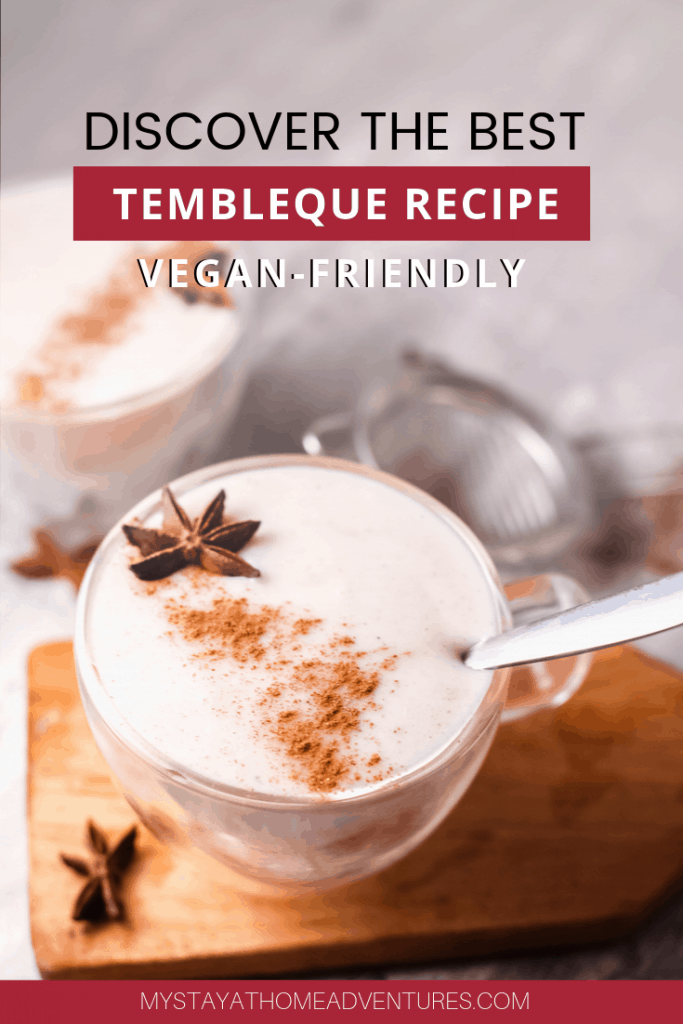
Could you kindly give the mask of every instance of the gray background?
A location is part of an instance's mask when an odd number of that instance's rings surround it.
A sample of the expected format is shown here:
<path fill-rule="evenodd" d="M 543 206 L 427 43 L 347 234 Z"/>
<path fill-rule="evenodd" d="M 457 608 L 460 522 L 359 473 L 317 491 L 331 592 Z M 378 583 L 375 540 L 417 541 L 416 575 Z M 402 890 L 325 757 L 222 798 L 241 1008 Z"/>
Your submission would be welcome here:
<path fill-rule="evenodd" d="M 524 258 L 519 288 L 381 291 L 289 288 L 260 292 L 249 331 L 257 365 L 231 451 L 295 448 L 303 425 L 316 413 L 344 407 L 395 350 L 414 343 L 463 370 L 509 387 L 572 436 L 669 421 L 683 425 L 680 288 L 682 220 L 680 102 L 681 3 L 626 0 L 543 4 L 533 0 L 464 0 L 460 3 L 375 0 L 258 0 L 249 4 L 211 0 L 193 6 L 174 0 L 5 1 L 4 10 L 3 178 L 7 185 L 65 174 L 77 163 L 480 163 L 589 164 L 592 169 L 592 241 L 583 243 L 336 244 L 284 243 L 246 246 L 251 256 L 286 257 L 293 270 L 312 257 Z M 32 608 L 30 619 L 6 650 L 3 668 L 2 785 L 0 977 L 36 977 L 29 941 L 25 891 L 24 784 L 24 656 L 33 644 L 69 634 L 73 601 L 66 581 L 32 584 L 5 577 L 6 603 Z M 189 109 L 205 120 L 223 109 L 270 119 L 276 110 L 332 110 L 341 118 L 338 152 L 287 153 L 279 141 L 265 154 L 251 141 L 224 155 L 205 144 L 185 155 L 164 145 L 152 153 L 85 153 L 85 110 L 173 113 Z M 671 905 L 641 936 L 609 951 L 388 973 L 392 977 L 680 977 L 683 925 L 680 903 Z M 470 153 L 468 127 L 470 110 L 584 111 L 575 152 L 558 143 L 552 151 Z M 370 153 L 362 110 L 396 110 L 407 125 L 415 110 L 449 111 L 449 152 L 414 152 L 409 141 Z M 667 656 L 683 665 L 680 643 Z M 12 518 L 12 498 L 6 494 L 3 515 Z"/>

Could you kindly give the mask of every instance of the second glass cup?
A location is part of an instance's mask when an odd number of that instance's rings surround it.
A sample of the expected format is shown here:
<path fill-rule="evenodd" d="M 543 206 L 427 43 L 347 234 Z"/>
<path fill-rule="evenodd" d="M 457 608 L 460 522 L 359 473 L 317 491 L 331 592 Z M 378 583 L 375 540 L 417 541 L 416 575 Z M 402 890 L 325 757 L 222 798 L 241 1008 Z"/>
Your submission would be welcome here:
<path fill-rule="evenodd" d="M 216 458 L 238 407 L 253 353 L 242 337 L 250 290 L 241 288 L 236 305 L 216 267 L 225 268 L 229 255 L 225 247 L 204 243 L 73 242 L 72 185 L 58 181 L 2 195 L 3 251 L 2 368 L 0 372 L 0 405 L 2 409 L 3 472 L 25 505 L 25 519 L 35 527 L 57 520 L 88 523 L 94 532 L 103 533 L 131 505 L 164 482 Z M 170 257 L 185 258 L 185 287 L 167 288 Z M 137 258 L 158 269 L 154 288 L 145 287 Z M 194 265 L 207 258 L 200 285 L 193 275 Z"/>

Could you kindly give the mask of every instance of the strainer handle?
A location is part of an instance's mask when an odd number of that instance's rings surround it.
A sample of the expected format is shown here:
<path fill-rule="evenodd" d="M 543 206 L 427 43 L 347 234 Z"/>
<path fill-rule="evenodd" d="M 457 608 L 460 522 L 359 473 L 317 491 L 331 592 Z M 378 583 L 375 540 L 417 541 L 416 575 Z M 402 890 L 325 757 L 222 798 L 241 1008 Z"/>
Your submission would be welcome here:
<path fill-rule="evenodd" d="M 314 456 L 325 456 L 346 458 L 352 461 L 359 461 L 354 438 L 355 420 L 354 412 L 346 411 L 323 416 L 313 421 L 302 436 L 302 447 L 307 454 Z"/>

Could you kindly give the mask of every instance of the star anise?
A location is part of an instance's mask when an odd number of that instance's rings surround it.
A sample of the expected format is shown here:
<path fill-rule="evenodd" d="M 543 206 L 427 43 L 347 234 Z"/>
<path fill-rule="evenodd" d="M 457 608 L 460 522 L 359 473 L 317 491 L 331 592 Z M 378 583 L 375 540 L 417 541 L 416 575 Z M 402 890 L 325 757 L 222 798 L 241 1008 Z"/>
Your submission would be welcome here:
<path fill-rule="evenodd" d="M 259 577 L 260 572 L 236 554 L 252 537 L 260 525 L 259 521 L 246 521 L 235 523 L 223 523 L 225 491 L 221 490 L 199 517 L 192 521 L 178 504 L 169 488 L 164 488 L 162 503 L 164 517 L 162 530 L 134 525 L 124 525 L 123 530 L 129 542 L 139 548 L 143 558 L 130 564 L 130 568 L 139 579 L 150 581 L 162 579 L 189 565 L 198 565 L 210 572 L 227 576 Z"/>
<path fill-rule="evenodd" d="M 79 587 L 88 564 L 98 546 L 99 538 L 70 551 L 62 548 L 53 534 L 47 530 L 38 530 L 33 533 L 35 552 L 11 563 L 12 571 L 25 578 L 32 579 L 42 579 L 56 577 L 68 578 L 77 590 Z"/>
<path fill-rule="evenodd" d="M 83 920 L 92 922 L 119 919 L 122 915 L 122 907 L 118 892 L 123 875 L 132 862 L 135 851 L 134 847 L 137 831 L 136 825 L 132 827 L 119 841 L 110 853 L 106 837 L 93 821 L 89 821 L 87 827 L 87 839 L 92 855 L 89 863 L 82 859 L 60 854 L 62 861 L 76 873 L 88 879 L 76 900 L 72 913 L 73 920 Z"/>
<path fill-rule="evenodd" d="M 228 289 L 219 287 L 205 287 L 199 284 L 195 276 L 195 280 L 187 280 L 187 288 L 174 289 L 174 293 L 188 305 L 199 303 L 227 307 L 231 307 L 233 303 Z M 196 266 L 200 260 L 210 259 L 215 260 L 217 264 L 215 268 L 221 279 L 226 276 L 226 265 L 228 261 L 228 253 L 218 248 L 205 248 L 201 246 L 189 244 L 183 247 L 184 250 L 189 250 L 188 255 Z M 176 255 L 175 247 L 172 254 Z"/>

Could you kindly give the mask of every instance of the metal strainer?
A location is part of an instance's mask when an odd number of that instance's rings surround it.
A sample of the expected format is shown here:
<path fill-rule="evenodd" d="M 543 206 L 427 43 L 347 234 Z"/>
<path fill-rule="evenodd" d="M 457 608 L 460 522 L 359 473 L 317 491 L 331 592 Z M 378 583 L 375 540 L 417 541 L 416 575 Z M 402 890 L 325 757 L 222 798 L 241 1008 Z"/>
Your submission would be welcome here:
<path fill-rule="evenodd" d="M 410 350 L 403 355 L 394 380 L 381 380 L 364 392 L 355 411 L 324 417 L 313 423 L 302 440 L 307 453 L 349 457 L 405 478 L 435 496 L 467 522 L 489 550 L 500 571 L 518 577 L 521 569 L 533 571 L 563 552 L 590 525 L 591 511 L 583 465 L 577 453 L 509 395 L 483 382 L 457 374 L 441 364 Z"/>

